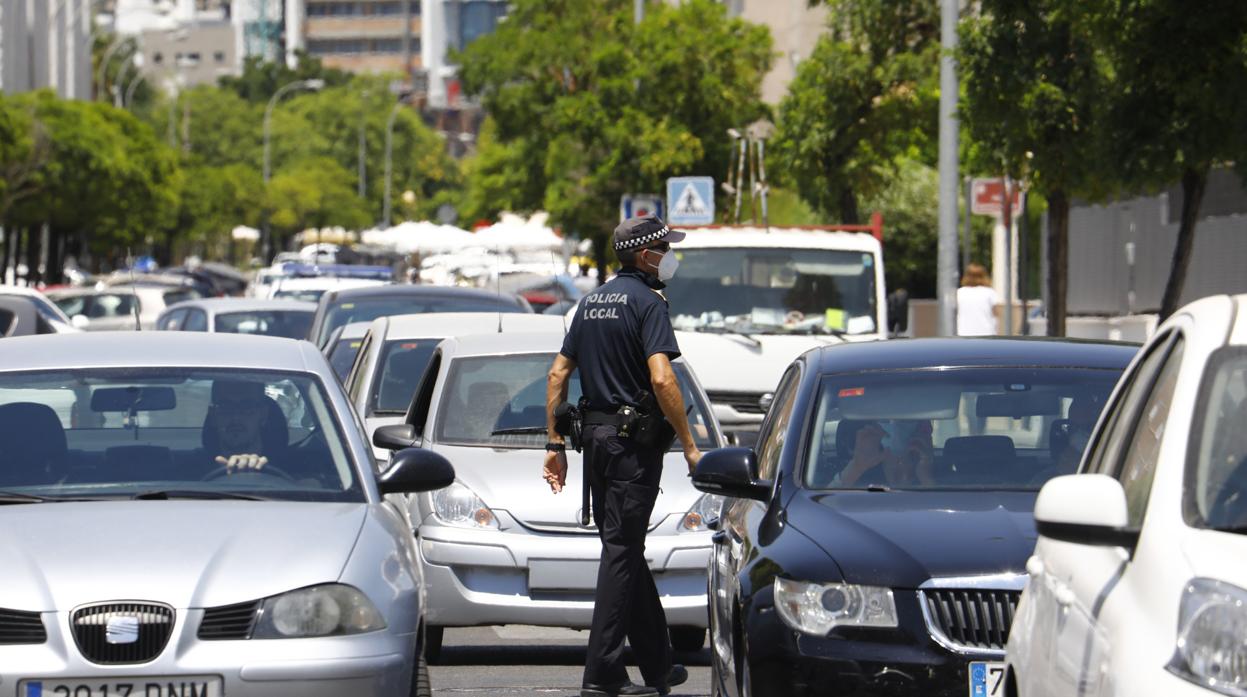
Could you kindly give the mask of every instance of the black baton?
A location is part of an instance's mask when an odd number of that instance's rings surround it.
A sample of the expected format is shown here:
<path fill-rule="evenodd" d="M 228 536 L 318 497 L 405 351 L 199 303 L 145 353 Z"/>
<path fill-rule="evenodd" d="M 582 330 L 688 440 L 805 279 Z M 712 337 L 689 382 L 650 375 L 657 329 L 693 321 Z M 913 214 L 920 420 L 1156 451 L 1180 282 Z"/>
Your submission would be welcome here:
<path fill-rule="evenodd" d="M 588 457 L 582 458 L 583 466 L 582 497 L 582 506 L 580 519 L 581 525 L 587 527 L 590 523 L 590 482 L 589 478 L 590 472 L 590 465 Z"/>

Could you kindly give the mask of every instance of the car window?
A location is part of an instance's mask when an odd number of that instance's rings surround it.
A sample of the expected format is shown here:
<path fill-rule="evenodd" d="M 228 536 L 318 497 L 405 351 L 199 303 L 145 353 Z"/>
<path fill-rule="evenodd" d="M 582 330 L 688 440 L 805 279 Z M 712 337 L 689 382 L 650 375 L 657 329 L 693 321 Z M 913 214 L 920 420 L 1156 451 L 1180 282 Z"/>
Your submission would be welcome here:
<path fill-rule="evenodd" d="M 1166 426 L 1183 354 L 1184 344 L 1180 336 L 1175 342 L 1139 414 L 1123 460 L 1118 478 L 1121 482 L 1126 494 L 1129 527 L 1138 528 L 1142 523 L 1156 469 L 1158 457 Z"/>
<path fill-rule="evenodd" d="M 255 310 L 251 311 L 233 312 L 214 315 L 215 332 L 273 336 L 296 339 L 306 338 L 314 314 L 310 311 L 272 310 Z"/>
<path fill-rule="evenodd" d="M 372 341 L 372 335 L 370 331 L 364 338 L 356 356 L 355 361 L 350 373 L 350 383 L 347 389 L 351 404 L 358 404 L 358 399 L 365 376 L 364 366 L 369 358 Z"/>
<path fill-rule="evenodd" d="M 1240 348 L 1221 350 L 1210 360 L 1200 393 L 1192 434 L 1191 455 L 1187 461 L 1186 483 L 1184 489 L 1184 516 L 1189 525 L 1247 534 L 1247 427 L 1247 352 Z"/>
<path fill-rule="evenodd" d="M 329 309 L 316 339 L 317 344 L 323 344 L 336 328 L 350 323 L 371 321 L 380 317 L 404 314 L 452 312 L 490 312 L 519 313 L 525 310 L 517 304 L 514 296 L 485 297 L 459 297 L 451 295 L 439 296 L 434 295 L 422 296 L 409 294 L 399 296 L 363 298 L 343 301 Z"/>
<path fill-rule="evenodd" d="M 382 349 L 381 359 L 377 363 L 376 374 L 372 382 L 372 393 L 368 410 L 369 414 L 405 414 L 429 363 L 431 356 L 442 339 L 438 338 L 388 341 Z"/>
<path fill-rule="evenodd" d="M 206 332 L 208 328 L 206 313 L 198 309 L 192 308 L 189 309 L 181 329 L 185 331 Z"/>
<path fill-rule="evenodd" d="M 1118 390 L 1114 403 L 1109 406 L 1104 426 L 1095 436 L 1087 461 L 1086 472 L 1116 476 L 1121 451 L 1133 422 L 1132 414 L 1136 411 L 1153 383 L 1173 340 L 1173 334 L 1166 334 L 1156 338 L 1142 359 L 1136 363 L 1133 370 L 1125 377 L 1122 388 Z"/>
<path fill-rule="evenodd" d="M 344 339 L 337 342 L 332 348 L 328 358 L 333 369 L 340 381 L 345 381 L 350 373 L 353 364 L 363 343 L 362 339 Z"/>
<path fill-rule="evenodd" d="M 85 315 L 87 302 L 89 296 L 85 295 L 77 295 L 59 298 L 53 302 L 69 317 L 79 315 Z"/>
<path fill-rule="evenodd" d="M 165 292 L 162 297 L 165 305 L 167 306 L 188 300 L 195 299 L 201 296 L 199 292 L 189 288 L 185 289 L 174 290 Z"/>
<path fill-rule="evenodd" d="M 87 305 L 87 316 L 92 319 L 132 316 L 135 309 L 135 296 L 130 294 L 114 294 L 102 293 L 91 297 L 90 301 Z"/>
<path fill-rule="evenodd" d="M 96 496 L 128 498 L 137 493 L 154 490 L 235 493 L 292 501 L 363 501 L 362 488 L 345 445 L 342 429 L 322 384 L 314 377 L 299 372 L 138 368 L 35 371 L 0 375 L 0 441 L 5 442 L 4 467 L 0 469 L 0 488 L 48 496 Z M 263 455 L 267 471 L 238 475 L 224 472 L 222 458 L 243 453 Z"/>
<path fill-rule="evenodd" d="M 799 380 L 800 368 L 795 365 L 790 368 L 781 381 L 771 408 L 759 435 L 758 460 L 758 477 L 767 480 L 773 479 L 781 456 L 797 393 L 796 387 Z"/>
<path fill-rule="evenodd" d="M 177 309 L 169 312 L 162 318 L 157 329 L 162 330 L 177 331 L 181 329 L 187 314 L 187 309 Z"/>
<path fill-rule="evenodd" d="M 452 361 L 438 407 L 437 440 L 443 443 L 472 446 L 540 449 L 546 441 L 546 377 L 556 354 L 541 353 L 459 358 Z M 702 398 L 693 392 L 687 370 L 679 363 L 674 368 L 680 384 L 694 438 L 700 448 L 714 447 L 707 406 Z M 575 405 L 582 394 L 578 373 L 573 375 L 569 381 L 568 400 Z"/>
<path fill-rule="evenodd" d="M 15 321 L 16 317 L 12 311 L 0 309 L 0 336 L 7 336 Z"/>
<path fill-rule="evenodd" d="M 1099 412 L 1083 406 L 1102 404 L 1121 371 L 1101 369 L 1007 367 L 940 370 L 904 370 L 825 376 L 819 389 L 804 480 L 808 487 L 820 489 L 886 487 L 916 489 L 1038 489 L 1049 477 L 1074 472 L 1087 441 L 1063 436 L 1074 425 L 1089 432 Z"/>

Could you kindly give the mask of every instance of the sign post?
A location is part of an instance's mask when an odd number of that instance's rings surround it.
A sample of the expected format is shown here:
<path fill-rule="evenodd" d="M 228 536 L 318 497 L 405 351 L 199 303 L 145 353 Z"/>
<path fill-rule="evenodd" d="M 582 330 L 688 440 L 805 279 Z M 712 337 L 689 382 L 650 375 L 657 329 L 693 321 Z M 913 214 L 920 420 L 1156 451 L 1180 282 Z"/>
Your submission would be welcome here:
<path fill-rule="evenodd" d="M 667 191 L 668 215 L 666 222 L 673 225 L 708 225 L 714 223 L 714 182 L 712 177 L 702 176 L 700 177 L 672 177 L 667 180 Z"/>

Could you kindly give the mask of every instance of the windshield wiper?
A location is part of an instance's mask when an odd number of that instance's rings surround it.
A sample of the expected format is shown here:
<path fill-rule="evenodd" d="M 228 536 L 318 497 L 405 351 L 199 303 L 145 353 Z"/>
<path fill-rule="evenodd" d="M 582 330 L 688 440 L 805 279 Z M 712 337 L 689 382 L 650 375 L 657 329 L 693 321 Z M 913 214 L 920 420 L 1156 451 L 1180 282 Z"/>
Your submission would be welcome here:
<path fill-rule="evenodd" d="M 707 333 L 724 334 L 729 334 L 741 337 L 749 341 L 757 347 L 762 348 L 762 342 L 751 333 L 736 329 L 724 327 L 699 327 L 696 331 Z"/>
<path fill-rule="evenodd" d="M 490 435 L 514 435 L 537 434 L 543 434 L 547 432 L 547 426 L 523 426 L 519 427 L 515 427 L 499 429 L 492 431 Z"/>
<path fill-rule="evenodd" d="M 183 499 L 208 500 L 236 500 L 259 501 L 270 500 L 263 497 L 231 492 L 192 490 L 151 490 L 135 494 L 131 498 L 135 500 L 160 500 Z"/>

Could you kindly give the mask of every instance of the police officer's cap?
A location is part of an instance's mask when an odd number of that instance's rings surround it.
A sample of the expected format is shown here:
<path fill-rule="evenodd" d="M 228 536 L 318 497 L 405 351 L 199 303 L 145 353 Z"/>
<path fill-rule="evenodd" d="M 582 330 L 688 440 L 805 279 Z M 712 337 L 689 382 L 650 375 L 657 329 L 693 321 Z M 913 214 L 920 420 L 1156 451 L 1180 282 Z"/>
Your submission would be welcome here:
<path fill-rule="evenodd" d="M 685 232 L 673 230 L 657 216 L 650 215 L 630 218 L 619 224 L 614 231 L 613 240 L 614 249 L 618 251 L 648 247 L 660 241 L 664 241 L 668 243 L 677 243 L 685 239 Z"/>

